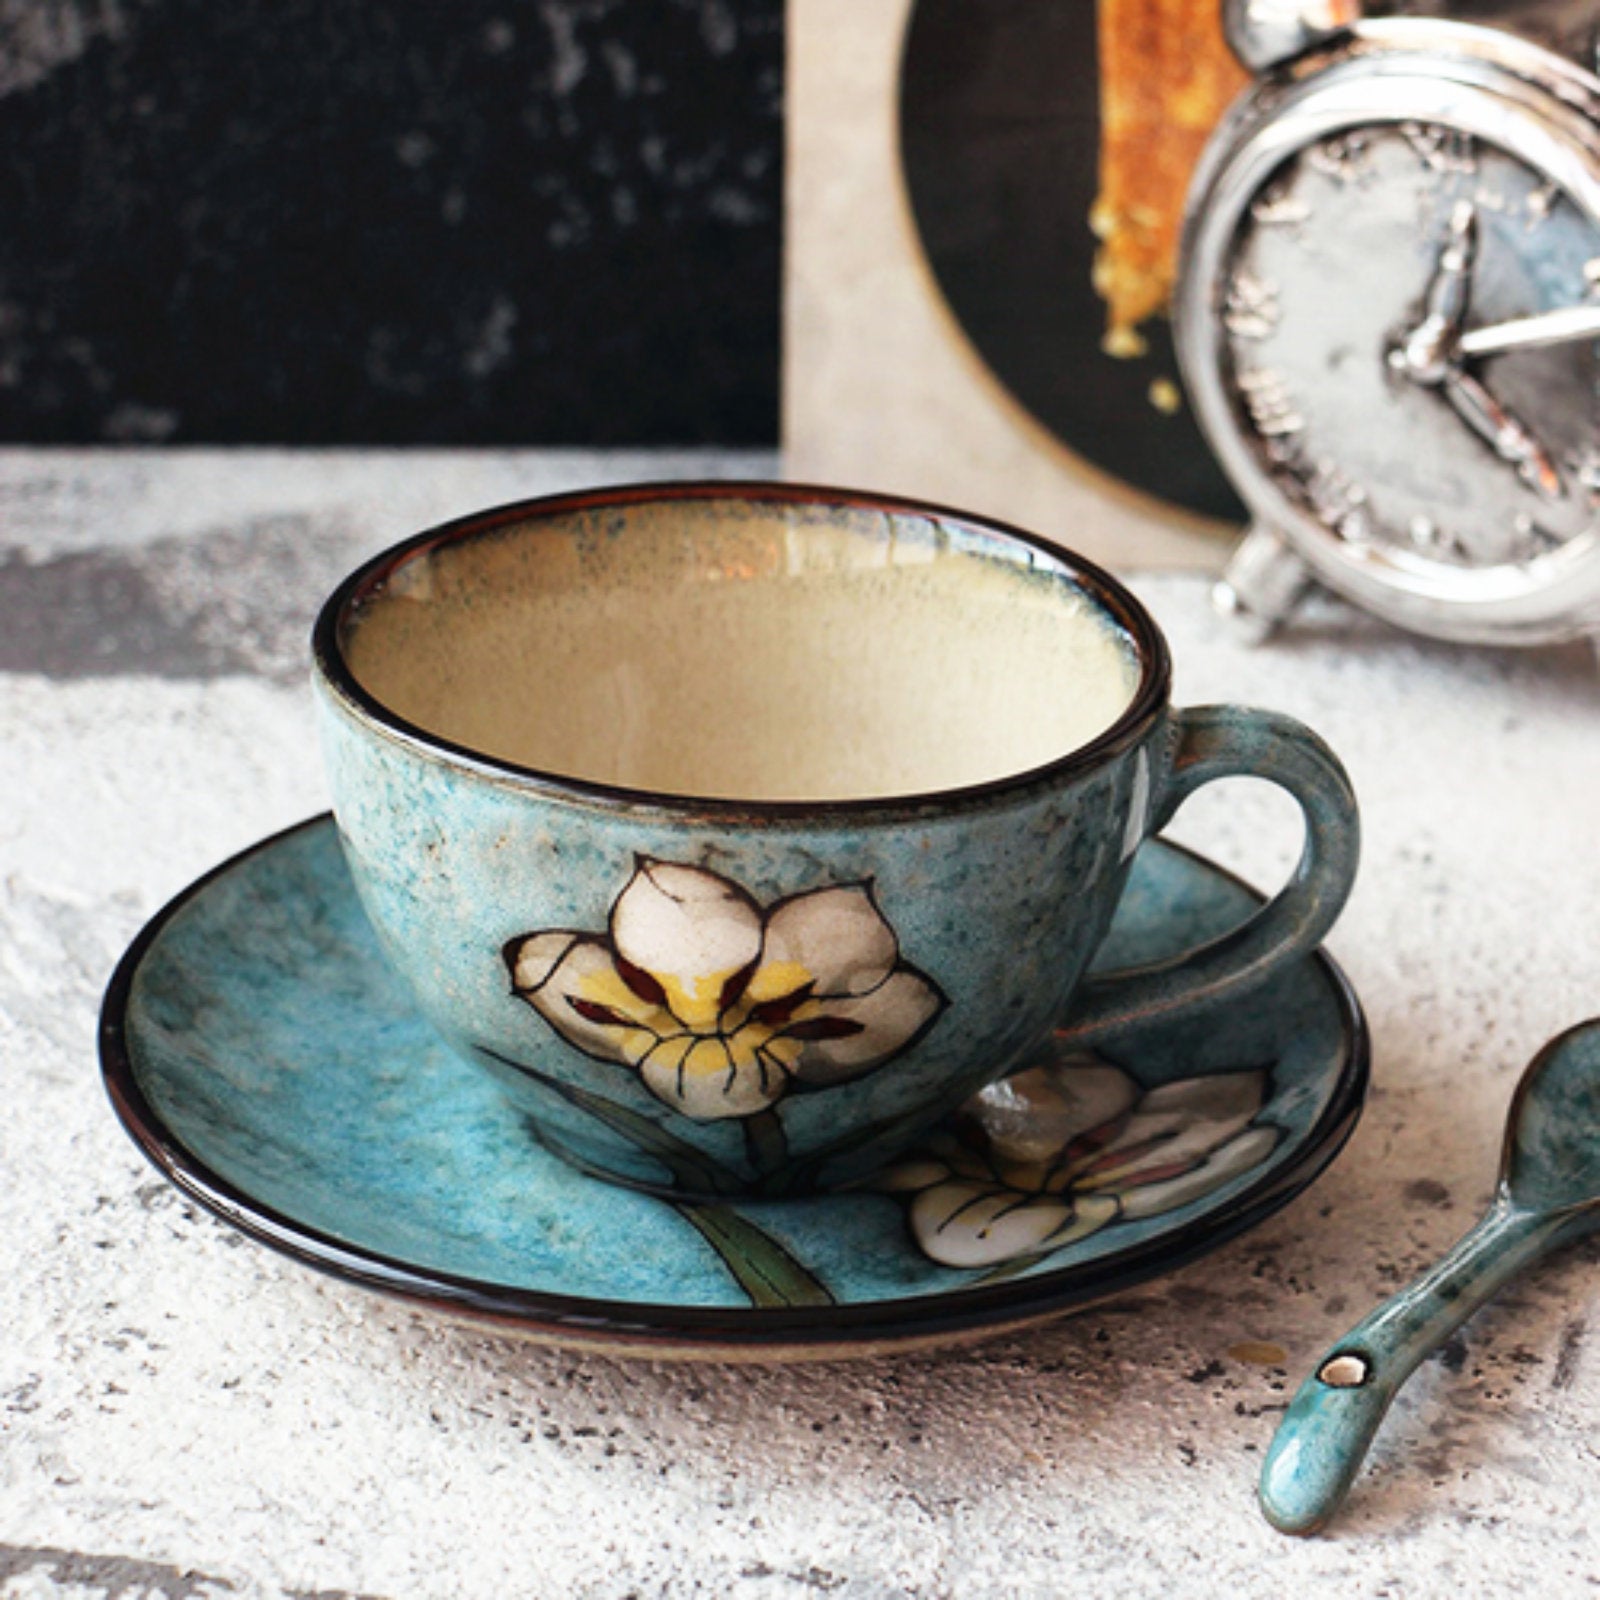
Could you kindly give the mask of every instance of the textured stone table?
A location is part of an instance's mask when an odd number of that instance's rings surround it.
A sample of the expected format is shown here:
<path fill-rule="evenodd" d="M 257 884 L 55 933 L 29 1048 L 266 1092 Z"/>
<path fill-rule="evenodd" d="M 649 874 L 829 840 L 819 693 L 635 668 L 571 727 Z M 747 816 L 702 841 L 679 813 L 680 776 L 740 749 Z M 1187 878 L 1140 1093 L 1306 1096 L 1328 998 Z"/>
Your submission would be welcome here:
<path fill-rule="evenodd" d="M 585 1596 L 1263 1596 L 1580 1595 L 1600 1585 L 1592 1509 L 1600 1495 L 1600 1251 L 1571 1253 L 1520 1284 L 1412 1381 L 1334 1533 L 1300 1544 L 1271 1533 L 1253 1507 L 1253 1477 L 1289 1390 L 1325 1342 L 1448 1245 L 1488 1195 L 1510 1084 L 1544 1037 L 1600 1006 L 1600 684 L 1587 651 L 1478 654 L 1409 641 L 1327 605 L 1281 645 L 1251 654 L 1218 632 L 1193 574 L 1138 580 L 1176 648 L 1180 700 L 1251 699 L 1306 717 L 1346 756 L 1366 811 L 1363 879 L 1332 944 L 1365 999 L 1374 1032 L 1376 1086 L 1353 1144 L 1317 1186 L 1272 1221 L 1179 1274 L 1075 1319 L 954 1353 L 777 1369 L 618 1363 L 540 1350 L 364 1295 L 246 1243 L 162 1184 L 117 1128 L 100 1090 L 93 1038 L 98 997 L 117 955 L 148 914 L 219 858 L 324 805 L 303 674 L 305 624 L 319 596 L 356 557 L 433 518 L 518 494 L 603 478 L 771 469 L 763 459 L 479 455 L 65 454 L 0 452 L 0 1061 L 0 1597 Z M 1176 831 L 1264 885 L 1281 874 L 1296 845 L 1287 801 L 1245 783 L 1197 799 Z"/>

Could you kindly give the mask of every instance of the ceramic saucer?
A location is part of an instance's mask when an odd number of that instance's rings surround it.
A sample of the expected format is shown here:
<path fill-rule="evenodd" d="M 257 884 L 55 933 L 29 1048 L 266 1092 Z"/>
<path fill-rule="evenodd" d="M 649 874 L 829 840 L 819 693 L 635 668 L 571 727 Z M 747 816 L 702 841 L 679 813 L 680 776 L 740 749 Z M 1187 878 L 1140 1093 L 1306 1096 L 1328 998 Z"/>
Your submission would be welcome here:
<path fill-rule="evenodd" d="M 1367 1084 L 1367 1032 L 1354 993 L 1326 955 L 1299 961 L 1247 1001 L 1138 1036 L 1109 1057 L 1063 1059 L 976 1103 L 871 1189 L 793 1202 L 709 1203 L 651 1197 L 589 1179 L 538 1145 L 492 1083 L 435 1039 L 384 960 L 356 900 L 331 819 L 323 816 L 257 845 L 191 886 L 151 922 L 124 957 L 105 998 L 100 1049 L 111 1100 L 134 1141 L 172 1182 L 247 1235 L 342 1278 L 451 1312 L 488 1319 L 558 1343 L 690 1358 L 836 1356 L 976 1337 L 1081 1306 L 1206 1253 L 1287 1203 L 1331 1162 L 1353 1129 Z M 1157 840 L 1143 847 L 1102 959 L 1110 967 L 1154 960 L 1236 924 L 1260 898 L 1206 860 Z"/>

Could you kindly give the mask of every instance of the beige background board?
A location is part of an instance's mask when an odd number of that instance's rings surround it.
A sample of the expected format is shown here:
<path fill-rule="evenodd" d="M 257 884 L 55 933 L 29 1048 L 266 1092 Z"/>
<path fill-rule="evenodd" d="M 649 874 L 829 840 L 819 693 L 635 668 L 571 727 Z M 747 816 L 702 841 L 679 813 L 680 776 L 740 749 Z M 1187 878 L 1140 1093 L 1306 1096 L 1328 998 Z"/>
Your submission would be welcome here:
<path fill-rule="evenodd" d="M 913 0 L 788 0 L 788 121 L 782 422 L 786 476 L 800 480 L 841 483 L 947 502 L 1021 524 L 1113 567 L 1219 567 L 1231 545 L 1231 529 L 1162 507 L 1102 474 L 1061 445 L 1015 401 L 985 365 L 947 309 L 921 251 L 899 167 L 896 114 L 899 59 Z"/>

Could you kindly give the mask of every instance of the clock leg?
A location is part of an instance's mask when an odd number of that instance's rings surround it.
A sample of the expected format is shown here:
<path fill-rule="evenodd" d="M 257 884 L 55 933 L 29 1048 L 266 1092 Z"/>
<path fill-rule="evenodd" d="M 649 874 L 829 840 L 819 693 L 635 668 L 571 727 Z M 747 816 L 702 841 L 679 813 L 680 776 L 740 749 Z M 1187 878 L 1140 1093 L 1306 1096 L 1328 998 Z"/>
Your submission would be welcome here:
<path fill-rule="evenodd" d="M 1260 522 L 1253 524 L 1231 558 L 1223 576 L 1213 589 L 1213 602 L 1218 612 L 1230 620 L 1240 635 L 1253 644 L 1263 642 L 1294 610 L 1312 582 L 1309 568 L 1275 530 Z"/>

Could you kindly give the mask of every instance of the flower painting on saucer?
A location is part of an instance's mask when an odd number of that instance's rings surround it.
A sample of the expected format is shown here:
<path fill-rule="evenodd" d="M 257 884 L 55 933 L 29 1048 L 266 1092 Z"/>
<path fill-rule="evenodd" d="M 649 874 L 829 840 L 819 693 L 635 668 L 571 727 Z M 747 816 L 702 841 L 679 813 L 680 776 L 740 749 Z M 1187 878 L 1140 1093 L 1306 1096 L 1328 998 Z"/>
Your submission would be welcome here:
<path fill-rule="evenodd" d="M 612 907 L 606 932 L 536 931 L 509 940 L 503 951 L 514 991 L 569 1043 L 592 1058 L 632 1068 L 659 1100 L 697 1121 L 755 1117 L 794 1089 L 820 1089 L 857 1079 L 880 1068 L 924 1035 L 948 1002 L 931 978 L 901 960 L 897 936 L 878 908 L 870 883 L 851 883 L 804 892 L 763 906 L 738 884 L 704 868 L 642 857 Z"/>
<path fill-rule="evenodd" d="M 1270 1073 L 1264 1068 L 1179 1079 L 1145 1091 L 1128 1073 L 1096 1057 L 1082 1055 L 1020 1073 L 978 1096 L 964 1115 L 960 1133 L 940 1135 L 916 1156 L 892 1168 L 878 1181 L 881 1188 L 910 1197 L 908 1219 L 916 1243 L 931 1260 L 965 1269 L 1026 1266 L 1116 1222 L 1155 1216 L 1199 1198 L 1265 1162 L 1283 1136 L 1279 1128 L 1257 1120 L 1270 1094 Z"/>

